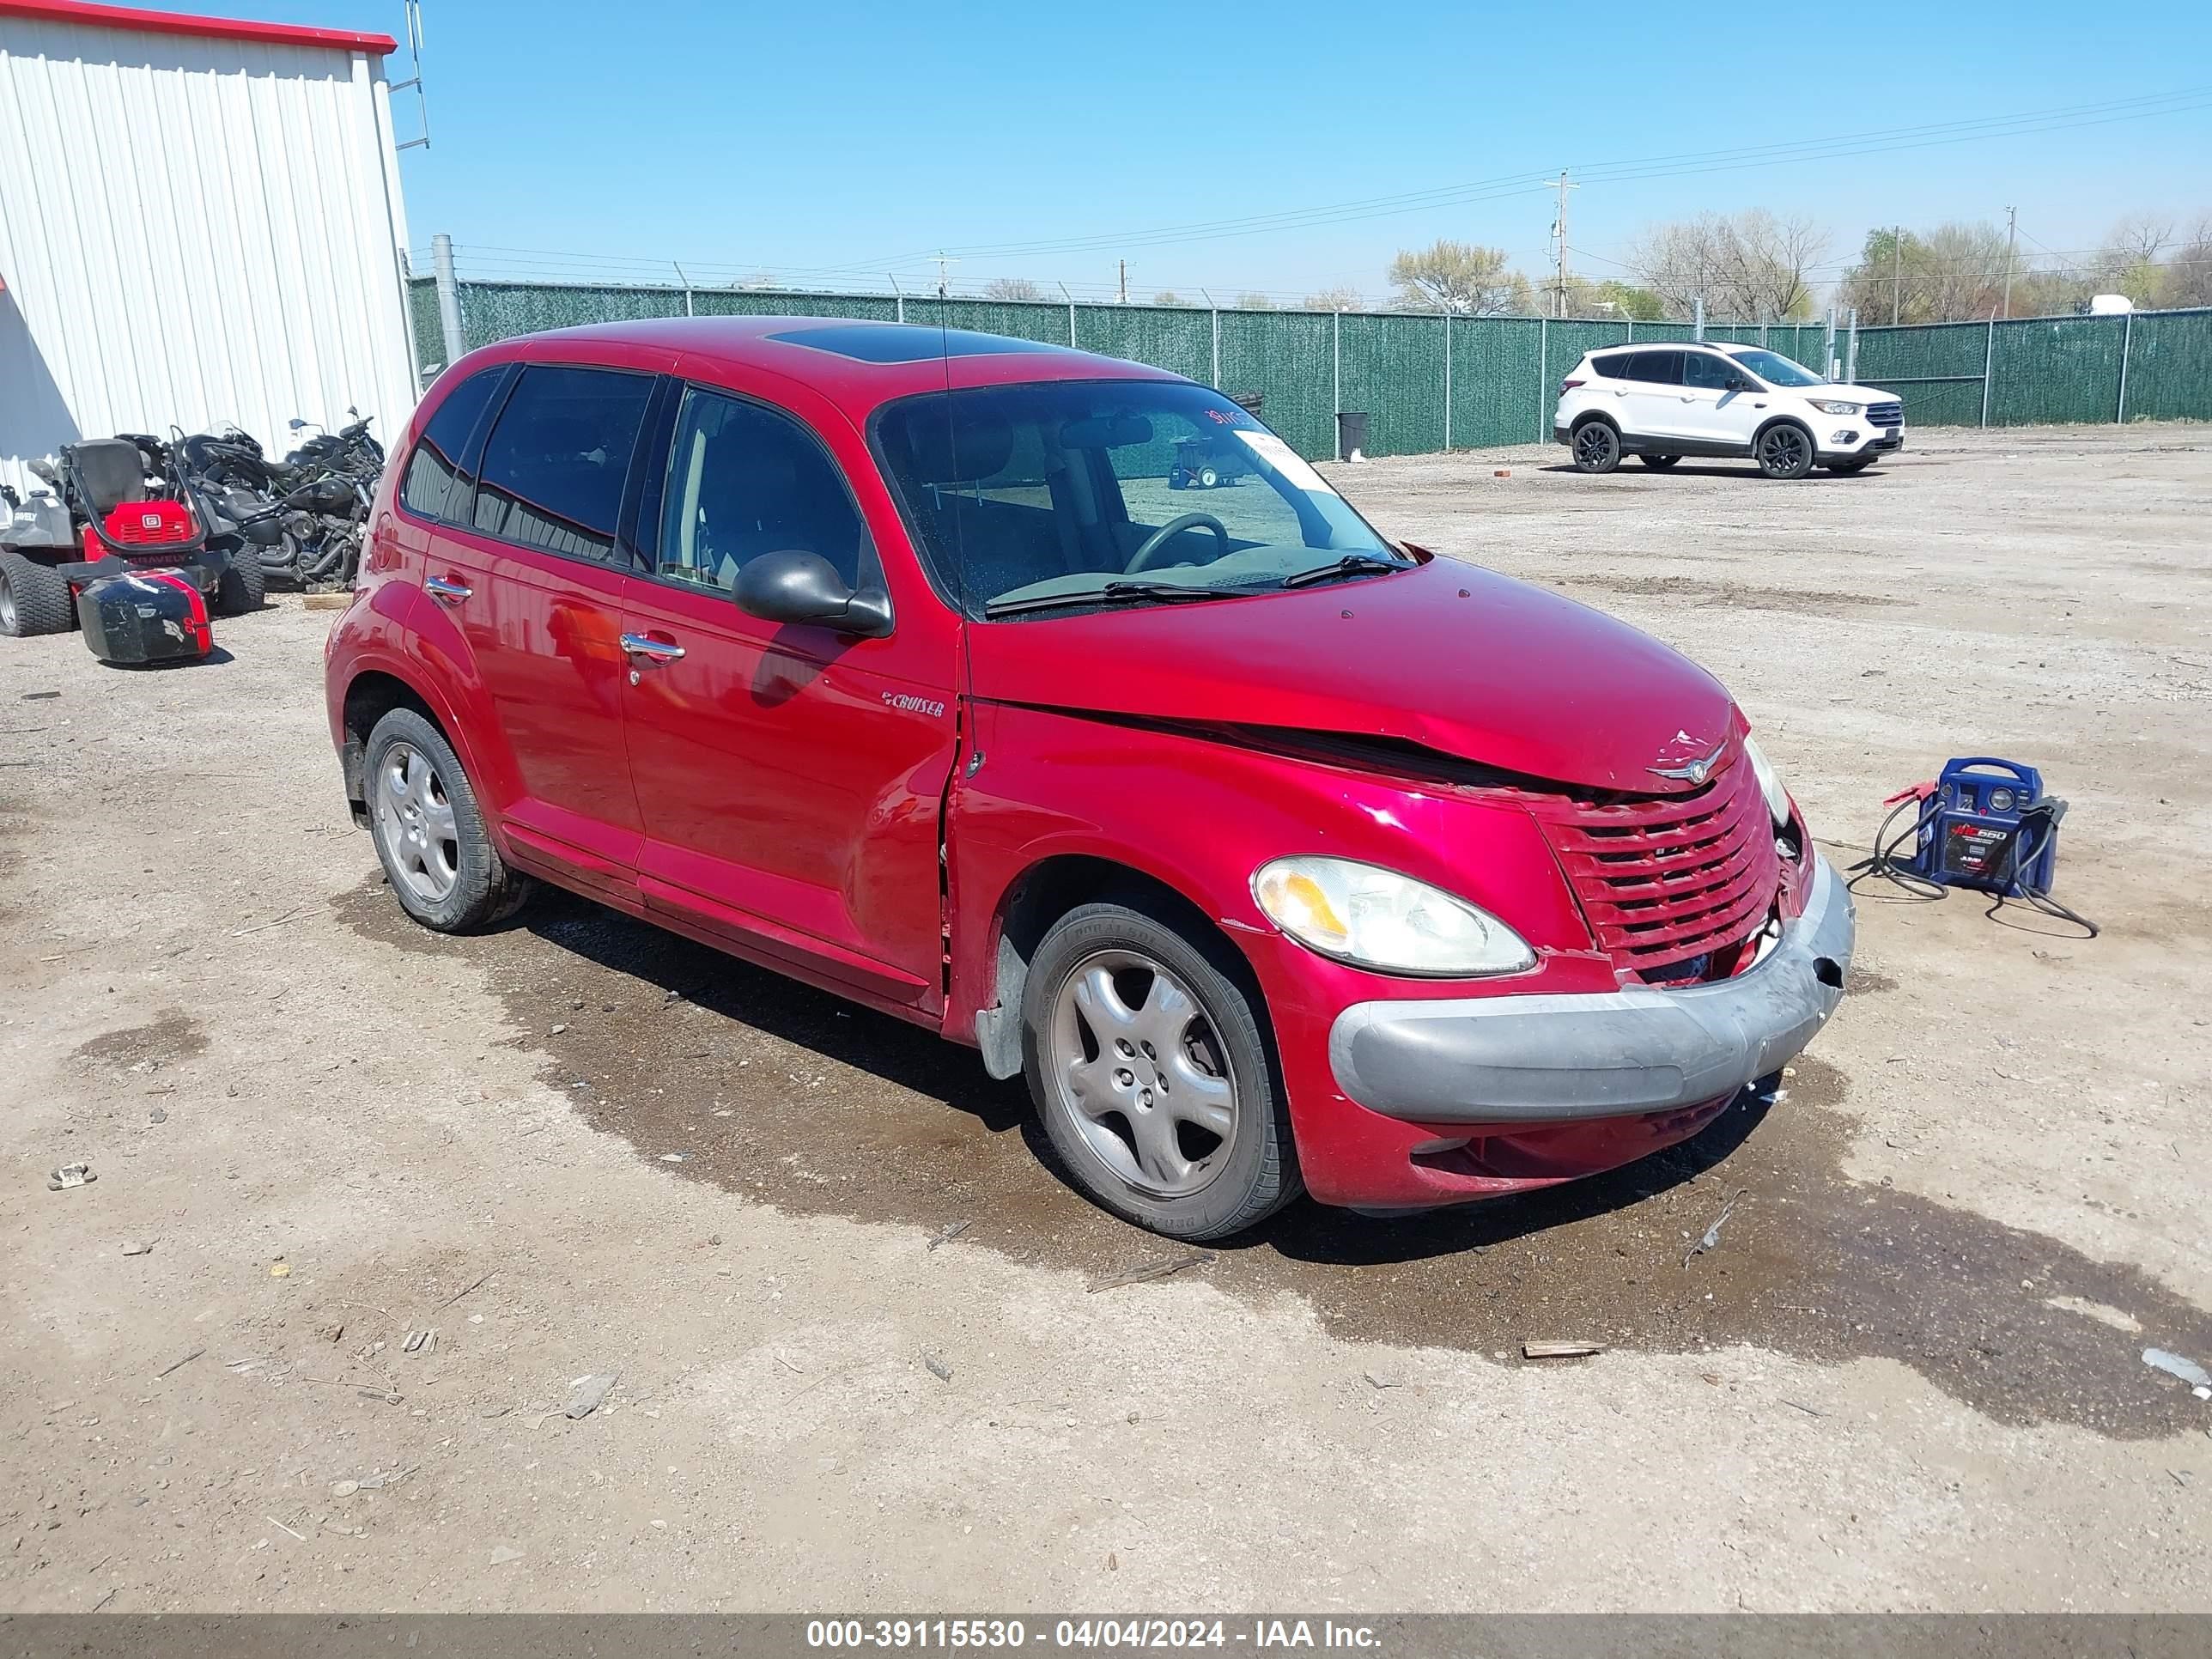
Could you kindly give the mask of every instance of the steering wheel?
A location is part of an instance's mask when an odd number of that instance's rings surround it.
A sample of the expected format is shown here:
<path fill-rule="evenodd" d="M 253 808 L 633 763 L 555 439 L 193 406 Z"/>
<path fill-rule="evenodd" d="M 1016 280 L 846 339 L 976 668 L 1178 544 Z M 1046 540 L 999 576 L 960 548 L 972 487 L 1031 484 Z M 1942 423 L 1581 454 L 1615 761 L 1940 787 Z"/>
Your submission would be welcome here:
<path fill-rule="evenodd" d="M 1202 512 L 1189 512 L 1175 518 L 1153 532 L 1138 549 L 1126 569 L 1132 573 L 1152 568 L 1153 556 L 1184 531 L 1202 526 L 1211 531 L 1216 538 L 1220 550 L 1219 556 L 1224 556 L 1231 551 L 1229 534 L 1222 522 L 1212 515 Z"/>

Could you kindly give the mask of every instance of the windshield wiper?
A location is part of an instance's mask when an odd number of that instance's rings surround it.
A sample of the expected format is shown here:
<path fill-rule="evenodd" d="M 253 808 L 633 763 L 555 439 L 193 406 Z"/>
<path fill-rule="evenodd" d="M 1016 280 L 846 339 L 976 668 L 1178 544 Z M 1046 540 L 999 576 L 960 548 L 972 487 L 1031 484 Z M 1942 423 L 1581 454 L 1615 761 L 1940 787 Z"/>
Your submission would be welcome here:
<path fill-rule="evenodd" d="M 1283 578 L 1279 586 L 1285 588 L 1296 588 L 1336 578 L 1363 574 L 1394 572 L 1411 568 L 1407 562 L 1385 556 L 1364 552 L 1347 554 L 1328 564 L 1291 574 Z"/>
<path fill-rule="evenodd" d="M 1122 604 L 1152 600 L 1175 602 L 1232 597 L 1224 590 L 1162 582 L 1121 580 L 1107 581 L 1095 587 L 993 601 L 985 606 L 986 617 L 1035 611 L 1090 605 Z"/>

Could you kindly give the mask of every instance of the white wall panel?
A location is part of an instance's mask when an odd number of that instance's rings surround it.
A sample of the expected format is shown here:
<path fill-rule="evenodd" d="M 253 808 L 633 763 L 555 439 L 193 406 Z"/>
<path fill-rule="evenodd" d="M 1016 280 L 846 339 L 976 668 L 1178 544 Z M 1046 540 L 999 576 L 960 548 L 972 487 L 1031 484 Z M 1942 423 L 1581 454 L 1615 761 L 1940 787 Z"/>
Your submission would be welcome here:
<path fill-rule="evenodd" d="M 158 33 L 0 14 L 0 481 L 24 486 L 23 463 L 76 437 L 238 424 L 281 454 L 294 415 L 336 428 L 356 404 L 388 442 L 414 406 L 416 378 L 399 259 L 404 222 L 380 58 L 345 49 Z"/>

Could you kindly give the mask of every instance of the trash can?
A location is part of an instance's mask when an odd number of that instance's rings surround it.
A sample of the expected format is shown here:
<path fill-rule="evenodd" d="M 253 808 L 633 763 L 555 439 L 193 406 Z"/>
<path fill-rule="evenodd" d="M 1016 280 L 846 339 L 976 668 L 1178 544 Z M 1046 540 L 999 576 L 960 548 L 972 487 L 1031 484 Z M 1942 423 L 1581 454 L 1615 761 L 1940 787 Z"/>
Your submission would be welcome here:
<path fill-rule="evenodd" d="M 1357 453 L 1362 459 L 1368 441 L 1370 416 L 1368 412 L 1341 412 L 1337 413 L 1337 459 L 1352 460 Z"/>

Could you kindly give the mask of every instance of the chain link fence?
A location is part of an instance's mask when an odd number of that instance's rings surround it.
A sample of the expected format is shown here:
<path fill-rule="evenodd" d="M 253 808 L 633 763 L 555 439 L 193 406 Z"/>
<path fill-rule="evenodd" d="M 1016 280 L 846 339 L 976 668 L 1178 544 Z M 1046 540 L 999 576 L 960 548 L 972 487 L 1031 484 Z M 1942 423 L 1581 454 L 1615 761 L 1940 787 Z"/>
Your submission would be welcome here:
<path fill-rule="evenodd" d="M 1062 344 L 1158 366 L 1236 395 L 1260 394 L 1265 419 L 1305 457 L 1322 459 L 1337 453 L 1339 413 L 1366 415 L 1365 453 L 1380 457 L 1548 440 L 1559 380 L 1587 350 L 1630 343 L 1697 338 L 1694 324 L 1085 304 L 838 294 L 462 280 L 455 284 L 464 344 L 470 349 L 517 334 L 601 321 L 692 315 L 797 315 L 940 325 Z M 1764 345 L 1812 368 L 1897 392 L 1905 405 L 1907 428 L 2212 418 L 2212 309 L 1850 329 L 1820 322 L 1705 327 L 1705 339 Z M 416 278 L 410 284 L 419 362 L 441 366 L 446 358 L 435 278 Z"/>

